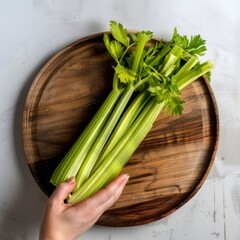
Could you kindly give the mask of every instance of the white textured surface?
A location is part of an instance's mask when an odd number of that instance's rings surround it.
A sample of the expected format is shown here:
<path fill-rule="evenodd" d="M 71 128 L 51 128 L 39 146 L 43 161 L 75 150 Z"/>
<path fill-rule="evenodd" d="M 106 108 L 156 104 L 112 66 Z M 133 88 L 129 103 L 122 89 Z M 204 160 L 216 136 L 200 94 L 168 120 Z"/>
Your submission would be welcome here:
<path fill-rule="evenodd" d="M 114 228 L 96 226 L 82 236 L 82 240 L 96 239 L 101 240 L 151 240 L 155 239 L 168 240 L 240 240 L 240 152 L 239 147 L 240 125 L 240 43 L 240 0 L 234 0 L 164 0 L 31 0 L 1 0 L 0 10 L 0 160 L 0 239 L 32 240 L 37 239 L 41 215 L 46 198 L 34 181 L 26 165 L 21 144 L 21 116 L 23 104 L 29 87 L 35 75 L 46 60 L 60 49 L 78 38 L 97 32 L 108 30 L 109 20 L 116 20 L 121 22 L 128 28 L 138 30 L 151 30 L 158 36 L 169 38 L 174 27 L 178 28 L 179 32 L 187 35 L 200 34 L 207 40 L 208 52 L 207 57 L 215 63 L 212 80 L 212 86 L 218 103 L 220 119 L 220 138 L 218 151 L 214 165 L 208 178 L 203 186 L 193 199 L 171 215 L 161 220 L 140 227 Z"/>

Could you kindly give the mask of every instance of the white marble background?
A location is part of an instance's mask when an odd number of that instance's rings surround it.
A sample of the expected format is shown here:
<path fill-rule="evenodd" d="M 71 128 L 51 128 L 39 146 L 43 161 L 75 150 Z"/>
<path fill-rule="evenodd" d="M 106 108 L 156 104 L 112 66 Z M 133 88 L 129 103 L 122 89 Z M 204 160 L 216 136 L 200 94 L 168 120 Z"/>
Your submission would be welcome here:
<path fill-rule="evenodd" d="M 200 34 L 207 40 L 208 51 L 207 58 L 211 59 L 215 65 L 212 78 L 212 86 L 218 103 L 220 119 L 220 138 L 218 150 L 214 165 L 210 174 L 204 185 L 194 198 L 174 213 L 164 219 L 143 226 L 124 228 L 114 228 L 95 226 L 81 237 L 82 240 L 151 240 L 155 239 L 168 240 L 240 240 L 240 152 L 239 147 L 240 123 L 240 0 L 234 0 L 99 0 L 1 0 L 0 5 L 0 173 L 0 239 L 15 240 L 38 239 L 38 234 L 41 215 L 46 198 L 33 179 L 26 164 L 23 152 L 21 138 L 21 117 L 24 101 L 29 87 L 35 75 L 49 57 L 68 44 L 77 39 L 93 33 L 108 30 L 109 20 L 117 20 L 124 24 L 126 28 L 137 30 L 151 30 L 158 36 L 168 39 L 172 35 L 172 30 L 176 26 L 181 33 L 189 35 Z"/>

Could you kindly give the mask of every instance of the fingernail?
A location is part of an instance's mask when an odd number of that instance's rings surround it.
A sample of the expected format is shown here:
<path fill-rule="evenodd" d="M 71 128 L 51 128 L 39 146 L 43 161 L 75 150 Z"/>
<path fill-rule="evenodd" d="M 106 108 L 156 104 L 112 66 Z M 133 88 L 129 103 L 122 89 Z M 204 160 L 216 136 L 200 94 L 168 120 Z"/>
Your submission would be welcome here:
<path fill-rule="evenodd" d="M 71 184 L 75 182 L 75 177 L 73 176 L 69 178 L 66 182 L 69 184 Z"/>
<path fill-rule="evenodd" d="M 123 181 L 126 182 L 129 180 L 130 176 L 128 174 L 124 174 L 123 177 Z"/>

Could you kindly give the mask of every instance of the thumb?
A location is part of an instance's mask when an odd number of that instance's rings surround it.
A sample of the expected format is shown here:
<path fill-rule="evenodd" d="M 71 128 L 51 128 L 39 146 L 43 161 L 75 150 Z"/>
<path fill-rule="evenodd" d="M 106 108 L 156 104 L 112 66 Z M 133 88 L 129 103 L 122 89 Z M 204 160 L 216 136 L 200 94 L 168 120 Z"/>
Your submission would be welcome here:
<path fill-rule="evenodd" d="M 74 188 L 76 183 L 75 182 L 75 177 L 71 177 L 66 181 L 58 185 L 52 195 L 51 198 L 55 200 L 60 203 L 63 203 L 65 199 L 66 199 L 68 195 Z"/>

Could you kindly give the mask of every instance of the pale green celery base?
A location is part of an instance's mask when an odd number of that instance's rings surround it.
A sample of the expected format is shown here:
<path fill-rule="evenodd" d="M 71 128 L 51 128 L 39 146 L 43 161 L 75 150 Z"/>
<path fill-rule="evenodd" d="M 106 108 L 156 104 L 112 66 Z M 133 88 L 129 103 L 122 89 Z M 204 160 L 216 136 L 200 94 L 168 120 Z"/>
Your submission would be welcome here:
<path fill-rule="evenodd" d="M 112 90 L 90 122 L 76 141 L 59 164 L 52 175 L 50 181 L 53 185 L 57 185 L 64 181 L 73 176 L 75 177 L 85 157 L 89 151 L 102 128 L 106 122 L 109 116 L 114 108 L 116 103 L 120 96 L 121 96 L 122 92 L 118 90 Z"/>

